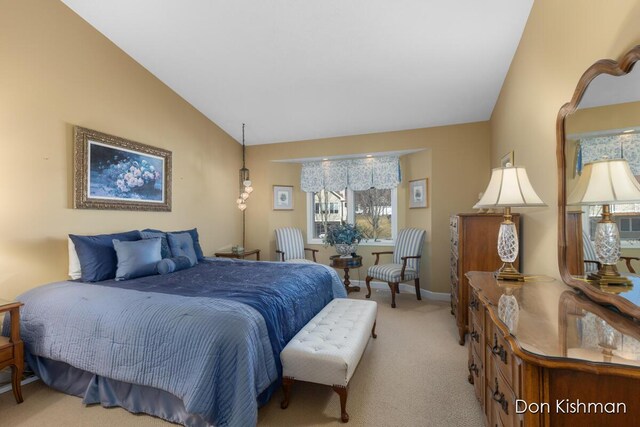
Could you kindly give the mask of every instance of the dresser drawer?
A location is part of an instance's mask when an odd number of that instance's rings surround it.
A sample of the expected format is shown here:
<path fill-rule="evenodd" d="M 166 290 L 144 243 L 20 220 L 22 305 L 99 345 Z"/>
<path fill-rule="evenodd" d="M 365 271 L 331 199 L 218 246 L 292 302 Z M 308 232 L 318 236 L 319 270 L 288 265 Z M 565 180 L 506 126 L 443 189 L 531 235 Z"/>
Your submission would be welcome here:
<path fill-rule="evenodd" d="M 11 345 L 10 346 L 0 349 L 0 363 L 9 360 L 13 359 L 14 355 L 14 347 L 15 346 Z"/>
<path fill-rule="evenodd" d="M 492 342 L 491 343 L 491 352 L 497 369 L 508 382 L 510 387 L 514 390 L 519 391 L 519 367 L 517 363 L 517 359 L 513 354 L 509 346 L 500 331 L 494 326 Z"/>
<path fill-rule="evenodd" d="M 485 402 L 485 387 L 484 366 L 480 357 L 473 347 L 470 351 L 469 370 L 470 375 L 473 379 L 474 389 L 476 397 L 484 408 Z"/>
<path fill-rule="evenodd" d="M 484 356 L 485 354 L 484 347 L 485 349 L 484 339 L 484 335 L 482 330 L 475 321 L 470 321 L 469 341 L 472 348 L 474 352 L 478 355 L 482 356 L 481 359 L 484 365 L 485 360 Z"/>
<path fill-rule="evenodd" d="M 494 402 L 495 408 L 495 413 L 497 413 L 497 417 L 494 417 L 494 421 L 499 419 L 502 426 L 509 427 L 522 426 L 522 420 L 519 415 L 515 413 L 515 404 L 516 396 L 512 389 L 499 371 L 497 371 L 492 381 L 494 389 L 491 397 Z"/>
<path fill-rule="evenodd" d="M 483 304 L 480 301 L 476 293 L 472 291 L 469 297 L 469 311 L 471 318 L 469 324 L 474 319 L 478 326 L 482 327 L 485 321 L 484 308 Z"/>

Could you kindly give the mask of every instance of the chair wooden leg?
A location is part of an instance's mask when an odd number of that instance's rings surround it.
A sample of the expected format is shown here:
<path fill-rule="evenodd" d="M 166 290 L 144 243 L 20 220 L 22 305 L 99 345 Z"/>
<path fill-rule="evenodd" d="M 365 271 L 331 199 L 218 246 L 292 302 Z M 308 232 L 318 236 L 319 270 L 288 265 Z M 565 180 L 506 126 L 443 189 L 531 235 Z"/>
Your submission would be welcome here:
<path fill-rule="evenodd" d="M 375 332 L 377 320 L 376 322 L 375 320 L 373 325 L 371 334 L 374 339 L 377 338 L 377 334 Z"/>
<path fill-rule="evenodd" d="M 421 300 L 421 292 L 420 287 L 419 278 L 416 278 L 415 281 L 415 288 L 417 300 Z"/>
<path fill-rule="evenodd" d="M 293 378 L 287 377 L 283 377 L 282 384 L 284 394 L 284 398 L 281 403 L 281 407 L 282 409 L 286 409 L 288 407 L 290 398 L 290 394 L 291 388 L 295 380 Z"/>
<path fill-rule="evenodd" d="M 371 290 L 370 283 L 373 278 L 371 276 L 367 276 L 365 280 L 365 282 L 367 289 L 368 292 L 367 293 L 366 298 L 370 298 L 371 294 Z"/>
<path fill-rule="evenodd" d="M 398 283 L 389 283 L 391 290 L 392 301 L 391 306 L 392 308 L 396 308 L 395 298 L 397 291 L 398 287 Z"/>
<path fill-rule="evenodd" d="M 332 388 L 338 394 L 340 398 L 341 412 L 341 421 L 346 424 L 349 420 L 349 416 L 346 410 L 346 404 L 348 392 L 346 387 L 334 385 Z"/>

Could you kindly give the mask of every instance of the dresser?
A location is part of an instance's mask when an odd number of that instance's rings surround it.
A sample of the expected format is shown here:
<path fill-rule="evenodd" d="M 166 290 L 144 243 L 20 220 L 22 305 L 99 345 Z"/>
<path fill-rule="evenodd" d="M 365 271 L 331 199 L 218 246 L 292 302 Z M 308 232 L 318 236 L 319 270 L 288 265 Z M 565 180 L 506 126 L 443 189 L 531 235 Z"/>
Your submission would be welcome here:
<path fill-rule="evenodd" d="M 468 331 L 468 317 L 467 313 L 468 301 L 468 281 L 464 274 L 469 271 L 494 271 L 500 268 L 502 264 L 497 252 L 497 241 L 500 224 L 503 220 L 503 214 L 487 214 L 470 213 L 466 214 L 455 214 L 450 217 L 450 271 L 451 293 L 451 313 L 455 316 L 459 334 L 459 344 L 464 346 L 465 336 Z M 515 224 L 520 236 L 520 214 L 513 214 L 512 220 Z M 519 269 L 519 256 L 514 263 L 515 267 Z"/>
<path fill-rule="evenodd" d="M 577 291 L 551 278 L 536 275 L 523 283 L 496 281 L 491 272 L 469 272 L 469 320 L 470 328 L 468 378 L 483 409 L 486 426 L 600 426 L 630 426 L 639 424 L 640 414 L 640 324 L 591 301 Z"/>

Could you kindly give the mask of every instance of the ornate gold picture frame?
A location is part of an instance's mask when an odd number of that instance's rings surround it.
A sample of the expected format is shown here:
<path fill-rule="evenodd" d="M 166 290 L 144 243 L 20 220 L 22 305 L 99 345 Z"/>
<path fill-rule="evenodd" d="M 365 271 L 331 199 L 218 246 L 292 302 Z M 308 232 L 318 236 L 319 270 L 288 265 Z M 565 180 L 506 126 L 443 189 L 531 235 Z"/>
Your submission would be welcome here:
<path fill-rule="evenodd" d="M 74 134 L 74 208 L 81 209 L 132 210 L 139 211 L 171 211 L 171 184 L 172 152 L 100 132 L 75 126 Z"/>

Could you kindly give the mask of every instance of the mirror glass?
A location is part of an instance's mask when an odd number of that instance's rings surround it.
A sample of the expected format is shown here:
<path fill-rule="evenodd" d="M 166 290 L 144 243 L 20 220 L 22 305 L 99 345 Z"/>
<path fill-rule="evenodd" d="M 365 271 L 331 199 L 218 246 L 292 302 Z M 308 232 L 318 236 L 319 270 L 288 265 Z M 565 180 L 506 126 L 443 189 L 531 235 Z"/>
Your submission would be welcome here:
<path fill-rule="evenodd" d="M 601 74 L 591 81 L 575 111 L 565 118 L 565 169 L 566 195 L 570 195 L 576 184 L 585 164 L 600 159 L 624 158 L 629 162 L 633 175 L 640 181 L 640 66 L 623 76 Z M 569 273 L 580 281 L 590 272 L 598 270 L 594 247 L 595 227 L 601 216 L 603 206 L 566 206 L 566 239 L 567 249 L 566 262 Z M 631 273 L 640 273 L 640 203 L 611 205 L 611 211 L 619 229 L 621 240 L 621 258 L 617 266 L 620 274 L 628 276 L 635 284 L 631 287 L 612 286 L 600 288 L 601 292 L 614 293 L 640 307 L 640 276 Z"/>

